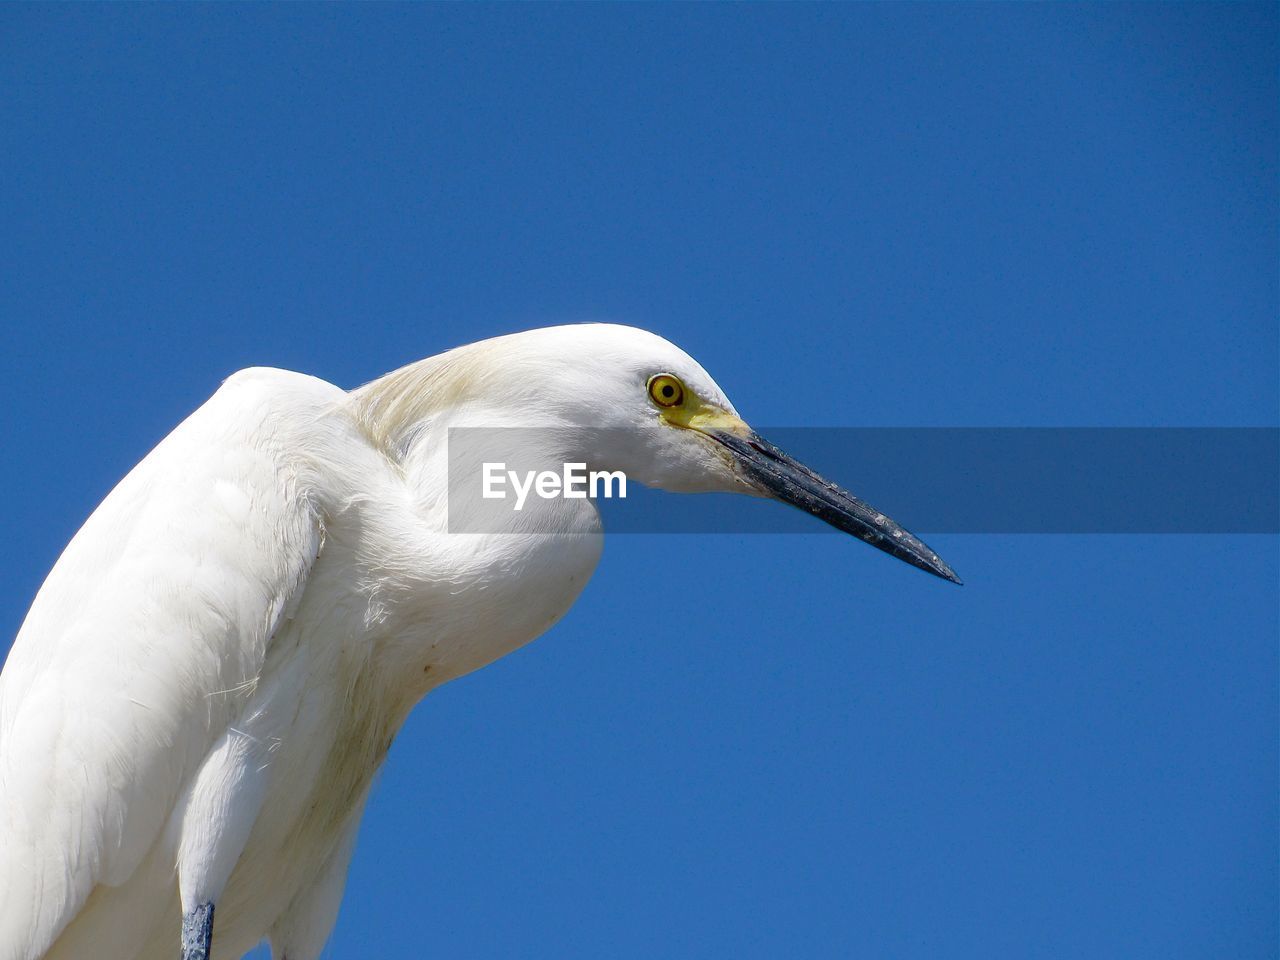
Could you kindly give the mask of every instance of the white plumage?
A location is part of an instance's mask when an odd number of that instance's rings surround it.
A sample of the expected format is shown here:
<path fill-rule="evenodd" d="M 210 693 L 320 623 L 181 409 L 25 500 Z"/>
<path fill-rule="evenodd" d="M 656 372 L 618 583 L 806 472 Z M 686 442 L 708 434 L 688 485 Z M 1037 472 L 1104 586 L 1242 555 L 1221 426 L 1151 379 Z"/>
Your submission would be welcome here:
<path fill-rule="evenodd" d="M 600 426 L 625 439 L 617 448 L 555 451 L 611 464 L 637 480 L 677 489 L 772 492 L 717 435 L 750 435 L 719 388 L 695 361 L 659 337 L 629 327 L 587 325 L 546 329 L 477 344 L 420 362 L 351 393 L 312 377 L 265 368 L 239 372 L 160 444 L 111 493 L 75 536 L 38 593 L 0 676 L 0 960 L 177 957 L 183 916 L 202 903 L 214 903 L 213 956 L 236 958 L 269 936 L 276 957 L 315 959 L 332 929 L 369 783 L 411 707 L 433 687 L 484 665 L 541 634 L 568 609 L 592 573 L 601 551 L 599 519 L 591 500 L 540 501 L 494 534 L 449 534 L 445 527 L 446 431 L 458 425 L 548 426 L 569 438 Z M 645 393 L 657 372 L 678 377 L 698 406 L 680 423 Z"/>

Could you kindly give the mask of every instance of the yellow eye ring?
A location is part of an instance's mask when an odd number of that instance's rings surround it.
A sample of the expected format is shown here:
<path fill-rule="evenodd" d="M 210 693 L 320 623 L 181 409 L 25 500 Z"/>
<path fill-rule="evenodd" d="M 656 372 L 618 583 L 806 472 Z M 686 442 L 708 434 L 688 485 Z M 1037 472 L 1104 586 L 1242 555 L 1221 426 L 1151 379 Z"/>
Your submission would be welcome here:
<path fill-rule="evenodd" d="M 671 374 L 657 374 L 648 379 L 648 392 L 651 399 L 658 407 L 669 408 L 680 405 L 684 401 L 685 390 L 684 386 L 680 380 Z"/>

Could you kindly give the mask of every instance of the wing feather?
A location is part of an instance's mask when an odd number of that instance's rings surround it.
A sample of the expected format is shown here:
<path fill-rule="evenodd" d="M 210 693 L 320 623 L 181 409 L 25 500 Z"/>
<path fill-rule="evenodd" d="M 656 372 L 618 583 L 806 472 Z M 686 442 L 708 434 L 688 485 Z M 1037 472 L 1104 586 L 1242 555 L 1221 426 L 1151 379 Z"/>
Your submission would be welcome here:
<path fill-rule="evenodd" d="M 244 699 L 235 694 L 256 682 L 276 626 L 300 593 L 322 544 L 322 524 L 308 496 L 305 462 L 296 455 L 310 425 L 340 391 L 321 381 L 281 371 L 253 370 L 237 374 L 150 453 L 109 495 L 70 543 L 33 602 L 0 679 L 0 960 L 28 960 L 44 953 L 98 884 L 119 885 L 130 877 L 159 837 L 181 792 Z"/>

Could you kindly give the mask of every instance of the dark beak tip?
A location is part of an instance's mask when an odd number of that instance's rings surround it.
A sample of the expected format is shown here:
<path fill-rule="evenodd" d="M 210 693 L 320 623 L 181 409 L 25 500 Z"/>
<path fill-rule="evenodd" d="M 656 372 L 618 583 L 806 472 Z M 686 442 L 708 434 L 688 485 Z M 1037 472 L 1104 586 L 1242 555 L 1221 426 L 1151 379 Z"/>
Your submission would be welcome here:
<path fill-rule="evenodd" d="M 959 586 L 963 586 L 964 582 L 947 563 L 935 554 L 927 558 L 922 557 L 918 559 L 899 557 L 914 566 L 939 578 Z"/>
<path fill-rule="evenodd" d="M 942 578 L 958 586 L 963 586 L 964 582 L 950 567 L 944 564 L 942 568 Z"/>

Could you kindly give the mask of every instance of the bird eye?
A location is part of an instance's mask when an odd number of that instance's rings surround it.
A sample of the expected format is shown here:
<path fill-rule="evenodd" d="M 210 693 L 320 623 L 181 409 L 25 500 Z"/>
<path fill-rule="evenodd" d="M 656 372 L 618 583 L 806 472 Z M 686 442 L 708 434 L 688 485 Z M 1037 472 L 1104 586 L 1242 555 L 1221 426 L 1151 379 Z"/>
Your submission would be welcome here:
<path fill-rule="evenodd" d="M 684 399 L 684 387 L 680 380 L 670 374 L 656 374 L 648 380 L 648 390 L 650 398 L 660 407 L 669 408 L 679 405 Z"/>

